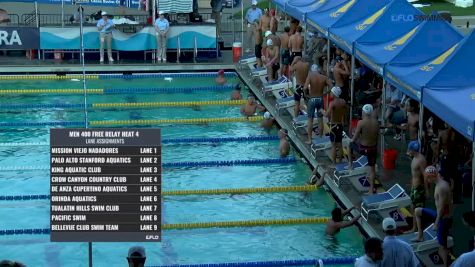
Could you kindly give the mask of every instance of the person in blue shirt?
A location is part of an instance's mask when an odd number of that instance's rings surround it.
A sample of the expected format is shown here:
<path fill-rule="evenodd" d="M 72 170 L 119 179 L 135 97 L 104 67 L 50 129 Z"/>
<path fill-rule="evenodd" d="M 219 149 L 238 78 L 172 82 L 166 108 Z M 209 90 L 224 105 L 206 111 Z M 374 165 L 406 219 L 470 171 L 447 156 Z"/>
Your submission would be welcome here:
<path fill-rule="evenodd" d="M 112 55 L 111 43 L 112 41 L 112 30 L 114 26 L 114 25 L 113 21 L 109 19 L 106 12 L 101 12 L 102 17 L 103 18 L 99 20 L 97 24 L 97 27 L 100 34 L 100 62 L 103 63 L 104 61 L 104 43 L 107 42 L 107 49 L 109 62 L 114 62 Z"/>
<path fill-rule="evenodd" d="M 251 52 L 255 45 L 255 41 L 253 38 L 254 29 L 255 27 L 259 27 L 259 22 L 262 15 L 262 11 L 261 9 L 257 7 L 257 0 L 252 0 L 252 4 L 251 8 L 248 9 L 245 16 L 245 21 L 247 25 L 247 31 L 246 48 L 247 46 L 246 52 L 249 53 Z"/>
<path fill-rule="evenodd" d="M 160 61 L 166 62 L 167 42 L 167 36 L 170 28 L 168 20 L 164 17 L 164 13 L 163 11 L 159 11 L 159 17 L 155 22 L 154 26 L 156 31 L 157 47 L 157 61 L 162 62 Z"/>
<path fill-rule="evenodd" d="M 408 243 L 401 240 L 396 237 L 396 231 L 397 227 L 396 223 L 394 219 L 390 217 L 383 219 L 382 226 L 383 230 L 386 235 L 383 241 L 383 258 L 380 267 L 414 267 L 418 266 L 419 262 L 414 253 L 411 246 Z"/>

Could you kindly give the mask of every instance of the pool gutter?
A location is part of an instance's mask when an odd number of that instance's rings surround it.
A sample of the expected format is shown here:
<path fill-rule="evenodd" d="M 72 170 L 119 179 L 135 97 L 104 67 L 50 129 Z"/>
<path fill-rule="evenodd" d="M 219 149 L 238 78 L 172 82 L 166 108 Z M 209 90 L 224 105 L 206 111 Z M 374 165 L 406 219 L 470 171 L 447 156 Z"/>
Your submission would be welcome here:
<path fill-rule="evenodd" d="M 331 180 L 331 178 L 326 171 L 324 166 L 318 162 L 311 155 L 308 145 L 304 144 L 298 137 L 296 133 L 292 129 L 291 121 L 285 119 L 278 115 L 278 111 L 272 103 L 264 96 L 259 88 L 253 83 L 252 79 L 249 75 L 249 69 L 246 68 L 242 69 L 236 68 L 236 71 L 242 79 L 254 93 L 260 101 L 272 115 L 281 127 L 289 130 L 288 135 L 294 144 L 294 146 L 309 163 L 315 168 L 317 168 L 319 175 L 325 177 L 325 183 L 330 189 L 332 194 L 336 201 L 346 209 L 354 206 L 351 201 Z M 363 219 L 358 220 L 358 225 L 363 235 L 374 237 L 381 237 L 369 223 Z M 352 211 L 352 215 L 356 216 L 361 213 L 356 209 Z"/>

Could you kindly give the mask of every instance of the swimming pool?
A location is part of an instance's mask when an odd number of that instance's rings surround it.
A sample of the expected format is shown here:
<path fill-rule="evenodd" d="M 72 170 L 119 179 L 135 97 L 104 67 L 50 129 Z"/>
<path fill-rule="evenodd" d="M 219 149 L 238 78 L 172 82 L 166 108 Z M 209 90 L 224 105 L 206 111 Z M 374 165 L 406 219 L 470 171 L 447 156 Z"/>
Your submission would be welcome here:
<path fill-rule="evenodd" d="M 345 229 L 334 241 L 324 237 L 324 225 L 307 224 L 282 226 L 180 230 L 164 230 L 162 243 L 141 244 L 147 249 L 147 265 L 210 263 L 319 258 L 361 255 L 362 238 L 356 228 Z M 322 189 L 311 193 L 279 193 L 232 195 L 166 196 L 163 200 L 163 223 L 183 223 L 315 217 L 327 217 L 335 204 L 330 195 Z M 88 88 L 103 89 L 110 93 L 87 95 L 88 104 L 108 103 L 229 100 L 230 88 L 216 89 L 213 77 L 175 77 L 171 74 L 153 77 L 97 79 L 87 80 Z M 265 187 L 303 185 L 310 174 L 309 167 L 299 160 L 295 163 L 246 166 L 204 167 L 195 167 L 163 169 L 163 191 L 194 189 Z M 24 95 L 12 94 L 3 94 L 0 101 L 0 121 L 7 123 L 32 122 L 84 122 L 84 111 L 78 105 L 84 104 L 84 96 L 80 94 L 45 94 L 29 93 Z M 0 235 L 0 258 L 14 259 L 31 266 L 87 266 L 87 243 L 49 243 L 49 235 Z M 163 163 L 170 162 L 257 159 L 278 158 L 278 140 L 236 142 L 163 144 Z M 4 123 L 0 129 L 0 168 L 16 166 L 49 166 L 49 149 L 44 144 L 49 138 L 49 125 L 10 126 Z M 88 121 L 172 119 L 207 118 L 240 118 L 239 106 L 217 105 L 204 106 L 149 108 L 91 108 L 88 114 Z M 161 127 L 163 139 L 196 137 L 204 138 L 277 135 L 276 129 L 266 133 L 256 122 L 229 122 L 229 123 L 183 124 L 168 123 L 151 126 L 136 124 L 130 126 Z M 13 229 L 49 228 L 49 200 L 32 201 L 0 201 L 0 230 Z M 0 172 L 0 195 L 49 194 L 49 170 L 14 170 Z M 94 266 L 125 266 L 127 249 L 134 243 L 93 243 Z M 82 88 L 82 83 L 68 79 L 54 80 L 20 79 L 2 80 L 2 89 L 41 89 Z M 146 93 L 146 88 L 169 88 L 168 92 Z M 231 73 L 228 78 L 228 84 L 236 84 L 240 80 Z M 136 88 L 135 94 L 125 89 Z"/>

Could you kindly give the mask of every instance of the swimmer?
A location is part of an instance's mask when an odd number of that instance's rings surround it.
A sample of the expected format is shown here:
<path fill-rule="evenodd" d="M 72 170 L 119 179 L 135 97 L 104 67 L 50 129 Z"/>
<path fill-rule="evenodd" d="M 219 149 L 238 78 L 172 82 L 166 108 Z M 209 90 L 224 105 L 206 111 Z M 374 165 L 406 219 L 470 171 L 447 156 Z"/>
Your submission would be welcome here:
<path fill-rule="evenodd" d="M 73 78 L 73 79 L 70 80 L 74 82 L 79 82 L 81 80 L 77 79 Z"/>
<path fill-rule="evenodd" d="M 241 92 L 241 88 L 240 84 L 237 84 L 231 94 L 231 100 L 241 100 L 242 98 Z"/>
<path fill-rule="evenodd" d="M 251 95 L 249 95 L 248 98 L 248 102 L 241 107 L 240 113 L 243 115 L 248 117 L 251 116 L 255 115 L 255 114 L 258 108 L 261 112 L 265 111 L 265 108 L 261 105 L 256 102 L 255 96 Z"/>
<path fill-rule="evenodd" d="M 265 129 L 271 129 L 273 127 L 275 120 L 270 113 L 268 111 L 264 113 L 264 119 L 261 123 L 261 127 Z"/>
<path fill-rule="evenodd" d="M 220 85 L 224 85 L 226 82 L 225 75 L 224 77 L 225 73 L 222 69 L 218 71 L 217 76 L 215 79 L 216 84 Z"/>
<path fill-rule="evenodd" d="M 285 129 L 281 129 L 279 132 L 280 144 L 279 143 L 280 156 L 282 157 L 286 157 L 289 155 L 290 149 L 290 145 L 287 139 L 288 133 L 289 132 Z"/>
<path fill-rule="evenodd" d="M 318 168 L 315 168 L 310 177 L 309 180 L 306 184 L 309 185 L 314 185 L 318 187 L 322 186 L 324 182 L 324 177 L 319 177 L 319 175 L 317 169 Z"/>
<path fill-rule="evenodd" d="M 426 182 L 423 175 L 427 164 L 426 161 L 425 156 L 419 152 L 420 148 L 420 145 L 418 141 L 411 141 L 408 145 L 408 150 L 407 154 L 412 158 L 411 165 L 411 191 L 410 195 L 412 203 L 411 212 L 413 219 L 413 229 L 409 232 L 414 232 L 417 230 L 414 212 L 415 208 L 424 208 L 426 199 L 429 195 L 429 189 L 427 181 Z"/>
<path fill-rule="evenodd" d="M 323 116 L 328 117 L 330 122 L 330 139 L 332 146 L 331 159 L 333 163 L 339 163 L 342 156 L 343 150 L 342 144 L 343 136 L 343 125 L 345 117 L 348 107 L 345 100 L 340 97 L 341 93 L 341 89 L 336 86 L 331 89 L 333 100 L 330 104 L 326 112 L 322 110 Z M 341 154 L 337 156 L 337 151 Z"/>
<path fill-rule="evenodd" d="M 342 212 L 341 208 L 337 207 L 332 211 L 332 218 L 328 221 L 325 233 L 329 236 L 334 236 L 338 233 L 339 233 L 341 229 L 354 225 L 358 220 L 361 216 L 362 215 L 359 215 L 355 217 L 348 221 L 343 221 L 343 217 L 349 214 L 354 208 L 355 207 L 353 207 Z"/>

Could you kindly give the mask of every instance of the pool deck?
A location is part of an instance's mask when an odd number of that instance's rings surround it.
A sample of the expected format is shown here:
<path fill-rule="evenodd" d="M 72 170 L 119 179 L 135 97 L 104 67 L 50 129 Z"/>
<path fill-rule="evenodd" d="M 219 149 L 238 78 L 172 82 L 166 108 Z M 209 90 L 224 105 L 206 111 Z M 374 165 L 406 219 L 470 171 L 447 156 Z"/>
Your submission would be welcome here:
<path fill-rule="evenodd" d="M 231 51 L 223 51 L 223 57 L 216 61 L 205 63 L 199 63 L 179 64 L 175 63 L 155 64 L 140 61 L 109 64 L 99 64 L 95 62 L 86 62 L 86 72 L 157 72 L 184 71 L 215 71 L 219 69 L 235 70 L 268 110 L 272 113 L 280 126 L 289 130 L 289 136 L 295 148 L 306 161 L 318 170 L 319 174 L 325 176 L 325 182 L 336 201 L 344 208 L 357 207 L 352 213 L 353 217 L 358 215 L 362 196 L 352 185 L 344 185 L 337 187 L 331 180 L 328 173 L 333 173 L 330 167 L 331 163 L 328 157 L 321 152 L 315 158 L 311 155 L 309 146 L 305 144 L 306 136 L 294 132 L 292 126 L 292 118 L 289 113 L 279 114 L 275 107 L 276 102 L 274 97 L 265 97 L 260 90 L 262 83 L 251 77 L 249 67 L 233 65 Z M 24 58 L 9 58 L 0 56 L 0 74 L 22 74 L 43 73 L 82 72 L 82 67 L 77 62 L 57 62 L 52 60 L 40 61 L 35 60 L 31 61 Z M 377 177 L 384 189 L 388 189 L 392 184 L 399 183 L 408 193 L 410 189 L 410 161 L 406 154 L 406 143 L 393 140 L 392 136 L 385 136 L 386 147 L 392 148 L 399 151 L 396 170 L 387 171 L 382 168 L 379 159 L 377 164 L 379 165 Z M 464 204 L 456 205 L 454 226 L 452 231 L 456 241 L 454 249 L 454 254 L 458 255 L 466 250 L 469 236 L 465 234 L 468 230 L 459 219 L 464 211 L 470 210 L 470 199 L 465 199 Z M 383 237 L 379 220 L 371 218 L 367 221 L 360 219 L 358 225 L 363 235 Z M 428 200 L 428 204 L 433 206 L 432 200 Z"/>

